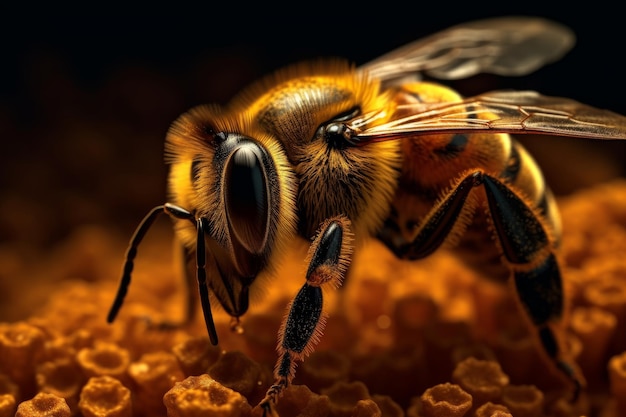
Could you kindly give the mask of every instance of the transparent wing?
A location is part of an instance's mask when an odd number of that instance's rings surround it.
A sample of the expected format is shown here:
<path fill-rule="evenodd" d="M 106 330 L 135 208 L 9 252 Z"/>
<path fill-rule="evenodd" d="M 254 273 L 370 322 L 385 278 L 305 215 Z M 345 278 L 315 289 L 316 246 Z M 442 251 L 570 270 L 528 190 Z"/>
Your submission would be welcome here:
<path fill-rule="evenodd" d="M 354 137 L 354 143 L 364 144 L 369 142 L 403 138 L 419 135 L 450 132 L 455 133 L 502 133 L 543 134 L 598 139 L 626 139 L 626 117 L 607 110 L 598 109 L 567 98 L 544 96 L 534 91 L 493 91 L 456 102 L 432 103 L 420 103 L 401 106 L 396 113 L 404 115 L 378 125 L 376 121 L 386 116 L 381 112 L 373 112 L 362 116 L 346 124 Z"/>
<path fill-rule="evenodd" d="M 490 73 L 507 76 L 516 76 L 528 74 L 550 62 L 556 61 L 572 48 L 575 42 L 575 36 L 571 30 L 560 24 L 541 18 L 516 16 L 487 19 L 461 24 L 399 48 L 359 68 L 384 82 L 422 72 L 439 79 L 463 79 L 479 73 Z"/>

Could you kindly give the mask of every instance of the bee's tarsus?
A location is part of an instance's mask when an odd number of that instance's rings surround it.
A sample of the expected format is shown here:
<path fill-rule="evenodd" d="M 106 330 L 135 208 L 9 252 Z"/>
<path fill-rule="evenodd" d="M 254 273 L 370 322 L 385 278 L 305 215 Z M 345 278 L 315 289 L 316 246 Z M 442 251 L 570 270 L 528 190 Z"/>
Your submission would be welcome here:
<path fill-rule="evenodd" d="M 585 385 L 585 383 L 580 377 L 571 364 L 563 361 L 558 361 L 557 366 L 569 379 L 573 386 L 572 395 L 570 400 L 571 404 L 577 402 L 580 397 L 581 392 Z"/>
<path fill-rule="evenodd" d="M 280 391 L 272 392 L 273 393 L 268 393 L 264 399 L 259 403 L 259 407 L 261 407 L 263 411 L 262 417 L 279 417 L 275 411 L 273 406 L 276 402 L 277 396 Z M 276 386 L 271 386 L 270 390 L 275 387 Z"/>

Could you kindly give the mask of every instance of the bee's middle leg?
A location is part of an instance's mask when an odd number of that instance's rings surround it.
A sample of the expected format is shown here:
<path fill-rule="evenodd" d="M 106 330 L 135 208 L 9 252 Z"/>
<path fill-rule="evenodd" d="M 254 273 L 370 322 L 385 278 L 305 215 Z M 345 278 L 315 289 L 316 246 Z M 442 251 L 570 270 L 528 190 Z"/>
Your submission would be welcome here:
<path fill-rule="evenodd" d="M 326 319 L 323 310 L 323 295 L 321 285 L 326 284 L 338 288 L 341 284 L 351 260 L 352 250 L 352 237 L 349 220 L 342 215 L 328 220 L 324 223 L 310 247 L 308 257 L 308 268 L 306 274 L 306 281 L 288 307 L 288 313 L 282 323 L 279 333 L 278 353 L 279 357 L 274 371 L 275 381 L 260 404 L 266 414 L 282 392 L 292 381 L 295 375 L 296 365 L 312 352 L 315 344 L 320 338 Z"/>

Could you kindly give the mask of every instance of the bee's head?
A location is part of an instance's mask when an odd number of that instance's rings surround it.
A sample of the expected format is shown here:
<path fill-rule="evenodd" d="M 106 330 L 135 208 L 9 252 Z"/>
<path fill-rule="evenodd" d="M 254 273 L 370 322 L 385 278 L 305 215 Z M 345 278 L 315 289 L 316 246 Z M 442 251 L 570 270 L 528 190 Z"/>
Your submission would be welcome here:
<path fill-rule="evenodd" d="M 280 142 L 298 179 L 297 200 L 300 232 L 310 238 L 325 219 L 338 215 L 350 217 L 356 236 L 370 234 L 379 227 L 385 217 L 396 186 L 401 161 L 399 145 L 395 142 L 373 143 L 356 147 L 346 124 L 366 112 L 378 110 L 390 105 L 388 95 L 380 93 L 378 82 L 371 80 L 344 61 L 333 60 L 300 64 L 283 70 L 256 84 L 233 101 L 233 108 L 275 139 Z"/>
<path fill-rule="evenodd" d="M 226 310 L 233 315 L 240 315 L 247 306 L 247 300 L 239 301 L 237 294 L 247 294 L 247 289 L 261 270 L 272 267 L 273 255 L 293 237 L 296 223 L 295 196 L 296 180 L 280 144 L 265 133 L 256 131 L 214 106 L 200 106 L 181 116 L 171 127 L 166 142 L 166 157 L 171 167 L 169 181 L 170 202 L 184 207 L 206 223 L 206 244 L 209 256 L 207 268 L 212 269 L 208 277 L 222 277 L 209 280 L 209 285 Z M 195 248 L 199 238 L 192 224 L 182 221 L 176 224 L 177 234 L 187 248 Z"/>

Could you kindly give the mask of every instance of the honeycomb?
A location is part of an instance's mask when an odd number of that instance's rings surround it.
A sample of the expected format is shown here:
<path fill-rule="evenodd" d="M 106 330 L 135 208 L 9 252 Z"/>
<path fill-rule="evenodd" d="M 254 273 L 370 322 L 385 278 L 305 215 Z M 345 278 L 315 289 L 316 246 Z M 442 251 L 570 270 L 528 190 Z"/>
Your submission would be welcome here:
<path fill-rule="evenodd" d="M 467 268 L 450 252 L 442 251 L 420 262 L 399 261 L 378 242 L 369 240 L 357 251 L 343 288 L 325 293 L 329 317 L 324 334 L 314 352 L 298 367 L 294 383 L 284 391 L 274 410 L 278 416 L 389 417 L 621 416 L 626 415 L 626 257 L 626 182 L 620 180 L 584 189 L 560 200 L 564 231 L 561 255 L 568 302 L 564 331 L 569 353 L 588 383 L 577 400 L 571 402 L 571 387 L 542 355 L 529 330 L 509 287 L 495 285 Z M 304 281 L 304 257 L 294 253 L 272 281 L 263 282 L 264 298 L 255 301 L 243 319 L 241 332 L 234 331 L 230 318 L 222 311 L 214 311 L 220 345 L 210 345 L 199 311 L 193 322 L 174 329 L 161 330 L 152 325 L 158 321 L 183 317 L 186 293 L 172 263 L 171 233 L 166 228 L 156 230 L 141 248 L 127 299 L 115 323 L 106 324 L 106 315 L 116 291 L 125 244 L 103 227 L 86 227 L 78 231 L 53 254 L 41 258 L 29 273 L 40 278 L 28 291 L 30 296 L 2 308 L 27 310 L 26 318 L 0 323 L 0 416 L 125 416 L 206 416 L 243 417 L 263 415 L 257 405 L 273 381 L 277 335 L 287 305 Z M 41 305 L 23 305 L 39 290 L 47 301 Z M 24 277 L 7 275 L 2 280 L 24 286 Z"/>

